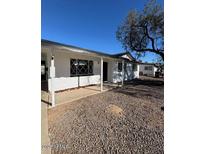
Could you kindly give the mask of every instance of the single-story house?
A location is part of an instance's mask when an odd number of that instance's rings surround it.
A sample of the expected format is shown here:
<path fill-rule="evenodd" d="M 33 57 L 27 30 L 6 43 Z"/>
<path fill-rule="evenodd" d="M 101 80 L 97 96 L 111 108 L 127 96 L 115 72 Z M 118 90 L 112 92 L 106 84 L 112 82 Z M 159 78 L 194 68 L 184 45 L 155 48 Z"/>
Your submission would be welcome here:
<path fill-rule="evenodd" d="M 158 68 L 156 65 L 157 64 L 151 63 L 140 63 L 139 66 L 140 64 L 139 69 L 139 75 L 143 75 L 148 76 L 155 77 L 155 73 L 157 72 Z"/>
<path fill-rule="evenodd" d="M 126 52 L 118 54 L 108 54 L 101 52 L 85 49 L 82 48 L 46 40 L 41 40 L 41 76 L 42 82 L 48 82 L 48 91 L 55 94 L 55 91 L 59 91 L 67 89 L 85 86 L 97 84 L 101 84 L 100 89 L 102 92 L 103 86 L 103 82 L 119 83 L 120 81 L 123 85 L 123 81 L 134 79 L 139 77 L 139 67 L 138 62 L 134 59 L 130 53 Z"/>

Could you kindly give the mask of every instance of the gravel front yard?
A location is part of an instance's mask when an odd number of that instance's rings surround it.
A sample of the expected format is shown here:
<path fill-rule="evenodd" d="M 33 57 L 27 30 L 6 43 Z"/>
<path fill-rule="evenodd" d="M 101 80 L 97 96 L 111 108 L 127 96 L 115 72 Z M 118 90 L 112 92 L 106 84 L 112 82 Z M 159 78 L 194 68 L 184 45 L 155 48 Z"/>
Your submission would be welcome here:
<path fill-rule="evenodd" d="M 122 88 L 117 89 L 92 96 L 57 107 L 53 109 L 49 109 L 49 133 L 52 149 L 52 153 L 56 154 L 83 153 L 91 153 L 95 154 L 100 153 L 148 153 L 152 154 L 157 153 L 157 154 L 164 153 L 164 126 L 164 114 L 160 107 L 163 107 L 164 89 L 163 81 L 145 78 L 145 79 L 133 81 L 128 83 Z"/>

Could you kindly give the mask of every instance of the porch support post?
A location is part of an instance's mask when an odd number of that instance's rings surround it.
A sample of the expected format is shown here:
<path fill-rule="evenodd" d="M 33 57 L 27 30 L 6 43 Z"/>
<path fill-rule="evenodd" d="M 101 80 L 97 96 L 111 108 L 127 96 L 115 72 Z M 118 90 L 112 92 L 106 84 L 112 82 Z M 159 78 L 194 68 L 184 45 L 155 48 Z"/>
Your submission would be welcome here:
<path fill-rule="evenodd" d="M 122 87 L 124 83 L 124 59 L 122 62 Z"/>
<path fill-rule="evenodd" d="M 55 97 L 54 84 L 53 80 L 55 77 L 55 70 L 54 61 L 54 57 L 52 54 L 51 61 L 50 71 L 51 85 L 50 83 L 51 87 L 51 102 L 53 108 L 55 105 Z"/>
<path fill-rule="evenodd" d="M 101 93 L 103 90 L 103 58 L 101 56 L 101 78 L 100 76 L 101 82 L 100 80 L 101 84 Z"/>

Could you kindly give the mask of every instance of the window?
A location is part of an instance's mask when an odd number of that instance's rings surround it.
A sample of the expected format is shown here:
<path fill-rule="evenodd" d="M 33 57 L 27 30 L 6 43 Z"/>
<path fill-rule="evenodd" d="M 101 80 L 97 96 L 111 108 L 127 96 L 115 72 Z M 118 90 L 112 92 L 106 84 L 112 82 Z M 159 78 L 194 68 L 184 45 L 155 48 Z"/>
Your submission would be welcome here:
<path fill-rule="evenodd" d="M 76 59 L 71 59 L 70 63 L 71 69 L 70 67 L 71 76 L 74 76 L 83 75 L 81 76 L 86 75 L 92 75 L 93 73 L 93 61 L 84 60 Z"/>
<path fill-rule="evenodd" d="M 118 63 L 118 72 L 121 72 L 122 70 L 122 63 Z"/>
<path fill-rule="evenodd" d="M 88 73 L 88 61 L 86 60 L 78 60 L 77 74 L 80 75 L 87 75 Z"/>
<path fill-rule="evenodd" d="M 71 73 L 70 71 L 71 75 L 72 75 L 76 74 L 77 76 L 77 69 L 78 63 L 76 59 L 71 59 L 70 64 L 70 69 Z"/>
<path fill-rule="evenodd" d="M 152 66 L 146 66 L 145 65 L 144 70 L 152 70 Z"/>

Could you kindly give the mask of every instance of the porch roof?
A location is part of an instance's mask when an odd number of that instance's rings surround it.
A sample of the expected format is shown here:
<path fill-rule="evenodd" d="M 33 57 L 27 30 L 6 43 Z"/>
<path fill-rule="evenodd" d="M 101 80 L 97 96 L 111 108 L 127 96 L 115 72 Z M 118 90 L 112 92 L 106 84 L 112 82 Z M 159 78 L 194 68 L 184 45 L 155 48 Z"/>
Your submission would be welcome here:
<path fill-rule="evenodd" d="M 92 54 L 97 56 L 101 56 L 117 59 L 122 59 L 126 61 L 127 61 L 129 60 L 120 56 L 124 55 L 129 53 L 128 52 L 124 52 L 117 54 L 109 54 L 97 51 L 87 49 L 79 47 L 78 47 L 71 45 L 64 44 L 48 40 L 42 39 L 41 42 L 42 45 L 47 46 L 51 46 L 55 48 L 58 48 L 66 50 L 72 50 L 73 52 L 84 53 Z M 134 60 L 131 61 L 134 62 L 138 63 L 138 61 Z M 133 56 L 132 58 L 134 59 Z"/>

